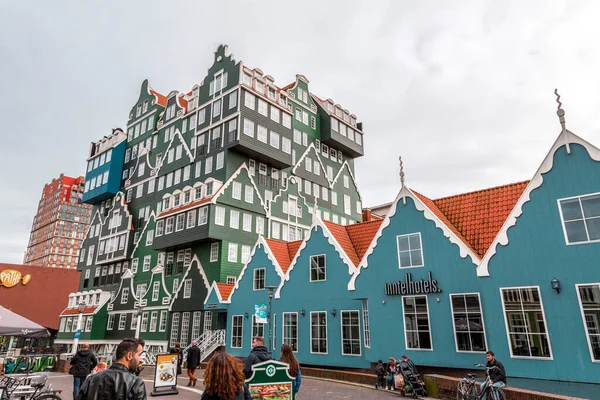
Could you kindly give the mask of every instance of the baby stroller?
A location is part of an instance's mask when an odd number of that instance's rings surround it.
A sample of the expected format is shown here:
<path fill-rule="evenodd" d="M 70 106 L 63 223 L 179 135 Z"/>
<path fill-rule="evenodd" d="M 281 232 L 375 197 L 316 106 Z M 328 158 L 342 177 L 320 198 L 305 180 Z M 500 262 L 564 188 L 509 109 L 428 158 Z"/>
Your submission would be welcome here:
<path fill-rule="evenodd" d="M 415 372 L 407 362 L 401 361 L 398 368 L 399 372 L 404 378 L 404 387 L 399 389 L 401 392 L 402 396 L 406 396 L 407 394 L 411 394 L 415 398 L 419 397 L 417 396 L 427 397 L 427 391 L 425 387 L 424 382 L 420 379 L 420 375 L 415 373 Z"/>

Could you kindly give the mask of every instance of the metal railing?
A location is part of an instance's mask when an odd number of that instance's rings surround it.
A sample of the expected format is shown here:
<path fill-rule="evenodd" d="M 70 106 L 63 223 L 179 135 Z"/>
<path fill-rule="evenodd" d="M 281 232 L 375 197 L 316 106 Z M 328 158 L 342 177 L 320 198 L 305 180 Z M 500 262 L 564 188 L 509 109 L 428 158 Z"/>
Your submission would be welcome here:
<path fill-rule="evenodd" d="M 195 339 L 200 350 L 201 357 L 201 361 L 204 361 L 216 348 L 220 346 L 225 345 L 225 330 L 205 330 L 199 338 Z M 190 345 L 183 349 L 183 359 L 186 361 L 188 349 L 192 346 Z"/>

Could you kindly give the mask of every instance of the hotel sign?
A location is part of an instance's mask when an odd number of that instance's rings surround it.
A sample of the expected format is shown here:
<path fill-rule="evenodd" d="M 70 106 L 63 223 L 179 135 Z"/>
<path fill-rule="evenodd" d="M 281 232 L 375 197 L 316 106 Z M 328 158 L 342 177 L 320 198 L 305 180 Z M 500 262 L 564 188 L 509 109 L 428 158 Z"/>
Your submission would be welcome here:
<path fill-rule="evenodd" d="M 392 283 L 385 283 L 385 291 L 386 295 L 410 295 L 419 294 L 440 293 L 441 290 L 438 286 L 438 281 L 432 278 L 431 270 L 428 274 L 428 280 L 424 279 L 413 281 L 411 273 L 405 273 L 405 280 Z"/>
<path fill-rule="evenodd" d="M 12 287 L 16 285 L 21 281 L 24 286 L 31 280 L 31 275 L 29 274 L 22 276 L 21 272 L 13 269 L 6 269 L 0 272 L 0 286 L 4 286 L 8 288 Z"/>

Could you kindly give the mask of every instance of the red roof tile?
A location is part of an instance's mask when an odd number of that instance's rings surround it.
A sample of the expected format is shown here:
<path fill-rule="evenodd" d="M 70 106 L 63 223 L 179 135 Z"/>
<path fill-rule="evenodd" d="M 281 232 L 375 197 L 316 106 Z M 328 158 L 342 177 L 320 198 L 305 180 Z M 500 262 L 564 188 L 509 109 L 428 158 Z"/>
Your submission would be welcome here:
<path fill-rule="evenodd" d="M 475 253 L 478 253 L 470 244 L 470 243 L 461 233 L 446 217 L 433 201 L 421 194 L 413 190 L 411 190 L 436 216 L 443 223 L 468 247 Z"/>
<path fill-rule="evenodd" d="M 380 220 L 368 221 L 363 223 L 359 223 L 346 226 L 346 229 L 351 240 L 357 255 L 361 259 L 363 257 L 382 223 L 383 219 L 378 219 Z"/>
<path fill-rule="evenodd" d="M 0 305 L 22 316 L 47 328 L 58 330 L 59 324 L 59 316 L 67 304 L 69 294 L 77 292 L 81 273 L 75 269 L 58 268 L 26 265 L 4 264 L 0 262 L 0 271 L 7 269 L 13 269 L 19 271 L 22 275 L 31 274 L 31 279 L 26 285 L 18 284 L 9 288 L 0 285 Z"/>
<path fill-rule="evenodd" d="M 157 103 L 164 107 L 166 107 L 167 103 L 167 98 L 163 95 L 151 89 L 150 88 L 150 93 L 156 97 L 157 101 Z"/>
<path fill-rule="evenodd" d="M 291 263 L 297 252 L 302 242 L 303 241 L 286 242 L 278 240 L 270 239 L 265 239 L 265 241 L 269 247 L 271 251 L 275 257 L 284 274 L 286 274 L 289 268 Z"/>
<path fill-rule="evenodd" d="M 436 207 L 440 211 L 477 253 L 481 256 L 486 252 L 530 181 L 524 181 L 515 183 L 437 199 L 433 201 Z"/>
<path fill-rule="evenodd" d="M 223 301 L 227 301 L 228 300 L 233 289 L 235 285 L 231 284 L 220 283 L 216 283 L 217 289 L 219 290 L 221 297 Z"/>
<path fill-rule="evenodd" d="M 323 222 L 327 228 L 335 238 L 352 263 L 356 266 L 360 263 L 360 259 L 356 252 L 347 230 L 345 226 L 336 224 L 332 222 L 327 221 L 323 221 Z"/>
<path fill-rule="evenodd" d="M 187 210 L 203 204 L 209 203 L 211 201 L 212 197 L 208 198 L 204 198 L 200 200 L 194 201 L 175 208 L 170 209 L 159 214 L 158 218 L 162 218 L 167 216 L 170 215 L 179 213 L 179 212 Z"/>

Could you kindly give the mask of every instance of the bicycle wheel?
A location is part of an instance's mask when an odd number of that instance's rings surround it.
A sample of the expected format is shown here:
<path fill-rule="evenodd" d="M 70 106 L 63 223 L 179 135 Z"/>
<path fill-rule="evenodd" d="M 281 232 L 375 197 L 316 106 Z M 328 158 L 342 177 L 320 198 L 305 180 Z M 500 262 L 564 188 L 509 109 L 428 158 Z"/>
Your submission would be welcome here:
<path fill-rule="evenodd" d="M 469 394 L 469 388 L 467 383 L 463 381 L 459 381 L 459 383 L 457 386 L 457 400 L 463 400 L 465 395 L 468 394 Z"/>

